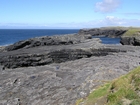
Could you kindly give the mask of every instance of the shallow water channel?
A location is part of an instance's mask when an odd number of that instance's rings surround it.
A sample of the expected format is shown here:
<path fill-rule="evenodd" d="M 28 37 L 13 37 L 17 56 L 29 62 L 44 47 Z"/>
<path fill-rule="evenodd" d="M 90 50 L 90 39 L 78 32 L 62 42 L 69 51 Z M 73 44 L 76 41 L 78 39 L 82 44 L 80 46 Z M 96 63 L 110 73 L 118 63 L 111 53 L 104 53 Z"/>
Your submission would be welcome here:
<path fill-rule="evenodd" d="M 102 36 L 94 36 L 91 38 L 100 38 L 103 44 L 120 44 L 120 38 L 113 38 Z"/>

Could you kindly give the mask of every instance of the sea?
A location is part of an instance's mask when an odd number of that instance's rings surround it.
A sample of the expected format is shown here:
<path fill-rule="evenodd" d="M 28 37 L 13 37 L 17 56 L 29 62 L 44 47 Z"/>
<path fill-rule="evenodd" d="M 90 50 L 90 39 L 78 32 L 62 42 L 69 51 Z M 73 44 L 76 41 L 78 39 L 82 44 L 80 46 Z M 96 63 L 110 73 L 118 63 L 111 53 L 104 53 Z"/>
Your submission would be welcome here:
<path fill-rule="evenodd" d="M 24 40 L 31 38 L 45 36 L 60 35 L 67 34 L 78 33 L 79 29 L 0 29 L 0 46 L 9 45 L 19 41 Z"/>
<path fill-rule="evenodd" d="M 0 46 L 3 46 L 12 44 L 19 41 L 24 40 L 31 38 L 43 36 L 61 35 L 68 34 L 78 33 L 79 29 L 0 29 Z M 103 44 L 120 44 L 120 38 L 116 38 L 100 37 L 95 37 L 97 36 L 93 37 L 94 38 L 99 38 L 101 39 Z"/>

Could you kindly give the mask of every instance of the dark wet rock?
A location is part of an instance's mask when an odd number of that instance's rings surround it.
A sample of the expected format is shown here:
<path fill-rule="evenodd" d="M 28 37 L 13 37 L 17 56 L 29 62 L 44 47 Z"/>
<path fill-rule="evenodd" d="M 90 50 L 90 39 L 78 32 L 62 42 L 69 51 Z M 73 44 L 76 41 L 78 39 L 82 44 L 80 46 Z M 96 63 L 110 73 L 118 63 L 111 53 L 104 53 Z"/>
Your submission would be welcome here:
<path fill-rule="evenodd" d="M 121 39 L 120 43 L 123 45 L 127 45 L 140 46 L 140 37 L 121 37 Z"/>

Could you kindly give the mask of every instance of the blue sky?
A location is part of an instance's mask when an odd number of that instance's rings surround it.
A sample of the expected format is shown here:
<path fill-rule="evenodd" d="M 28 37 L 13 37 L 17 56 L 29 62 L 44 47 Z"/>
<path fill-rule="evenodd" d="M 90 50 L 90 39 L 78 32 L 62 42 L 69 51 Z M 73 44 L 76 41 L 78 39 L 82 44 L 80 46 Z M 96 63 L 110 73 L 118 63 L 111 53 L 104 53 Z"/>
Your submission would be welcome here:
<path fill-rule="evenodd" d="M 58 28 L 62 29 L 63 28 L 73 28 L 71 29 L 88 28 L 100 27 L 111 26 L 131 26 L 140 27 L 140 0 L 88 0 L 0 0 L 0 29 L 11 28 L 11 29 L 16 28 L 23 28 L 27 29 L 34 28 L 44 28 L 42 29 Z"/>

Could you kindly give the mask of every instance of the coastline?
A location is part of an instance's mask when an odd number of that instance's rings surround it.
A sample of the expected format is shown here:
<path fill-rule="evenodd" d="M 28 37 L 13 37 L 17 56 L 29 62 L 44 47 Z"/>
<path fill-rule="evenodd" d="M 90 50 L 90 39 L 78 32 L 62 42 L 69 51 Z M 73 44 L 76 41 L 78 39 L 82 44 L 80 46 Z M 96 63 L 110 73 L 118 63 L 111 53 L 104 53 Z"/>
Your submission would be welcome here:
<path fill-rule="evenodd" d="M 45 36 L 60 35 L 69 34 L 78 33 L 79 31 L 79 29 L 0 29 L 0 46 L 10 45 L 22 40 L 26 40 L 32 38 Z"/>
<path fill-rule="evenodd" d="M 15 105 L 15 103 L 19 103 L 25 105 L 32 105 L 30 104 L 39 105 L 37 104 L 44 105 L 73 105 L 77 99 L 84 98 L 91 92 L 99 86 L 103 84 L 107 81 L 109 81 L 127 73 L 136 67 L 140 65 L 139 63 L 140 59 L 139 54 L 140 56 L 140 46 L 114 45 L 100 44 L 101 40 L 99 38 L 95 39 L 92 38 L 92 35 L 82 33 L 77 35 L 67 35 L 46 37 L 34 38 L 18 42 L 12 45 L 8 46 L 1 46 L 0 57 L 0 81 L 1 85 L 0 98 L 0 104 L 6 104 Z"/>

